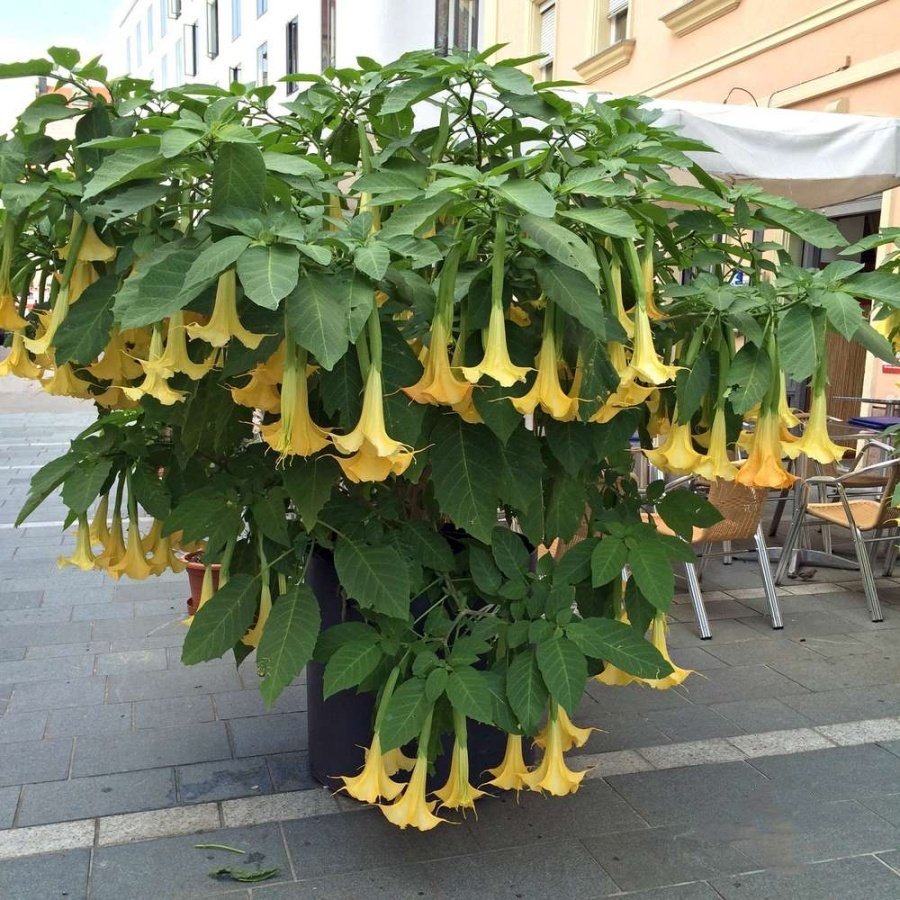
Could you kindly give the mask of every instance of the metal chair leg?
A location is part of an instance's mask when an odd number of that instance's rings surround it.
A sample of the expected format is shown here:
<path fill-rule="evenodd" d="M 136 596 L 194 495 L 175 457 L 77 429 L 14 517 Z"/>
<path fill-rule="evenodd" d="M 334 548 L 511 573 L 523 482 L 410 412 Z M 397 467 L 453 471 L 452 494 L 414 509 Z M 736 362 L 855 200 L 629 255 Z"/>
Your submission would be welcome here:
<path fill-rule="evenodd" d="M 873 622 L 883 622 L 883 615 L 878 597 L 868 551 L 862 534 L 856 526 L 851 523 L 850 532 L 854 545 L 862 579 L 863 587 L 871 617 Z"/>
<path fill-rule="evenodd" d="M 703 575 L 711 547 L 711 543 L 707 541 L 701 545 L 698 555 L 698 560 L 695 565 L 695 572 L 698 582 L 702 580 Z"/>
<path fill-rule="evenodd" d="M 776 503 L 776 508 L 768 533 L 769 537 L 774 537 L 780 525 L 791 489 L 786 487 L 780 492 L 779 497 Z"/>
<path fill-rule="evenodd" d="M 795 567 L 795 561 L 796 549 L 802 527 L 805 510 L 799 507 L 795 510 L 774 575 L 774 583 L 778 585 L 782 584 L 789 570 L 793 571 Z"/>
<path fill-rule="evenodd" d="M 692 603 L 697 621 L 701 640 L 709 640 L 712 636 L 695 566 L 693 563 L 685 563 L 685 572 Z"/>
<path fill-rule="evenodd" d="M 768 557 L 768 553 L 762 523 L 757 528 L 754 538 L 755 545 L 762 576 L 773 629 L 783 629 L 783 622 L 771 569 Z"/>

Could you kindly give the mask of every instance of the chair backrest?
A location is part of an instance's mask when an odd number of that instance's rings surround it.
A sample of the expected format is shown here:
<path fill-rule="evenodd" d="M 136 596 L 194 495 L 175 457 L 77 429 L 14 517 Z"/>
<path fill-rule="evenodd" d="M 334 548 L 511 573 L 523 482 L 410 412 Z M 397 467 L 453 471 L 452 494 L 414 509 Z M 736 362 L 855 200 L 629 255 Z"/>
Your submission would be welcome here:
<path fill-rule="evenodd" d="M 886 479 L 879 502 L 878 527 L 896 525 L 900 515 L 900 510 L 892 504 L 893 498 L 900 476 L 900 457 L 886 464 L 883 469 Z"/>
<path fill-rule="evenodd" d="M 768 493 L 767 489 L 746 486 L 733 481 L 718 479 L 710 484 L 708 501 L 723 515 L 723 520 L 705 530 L 703 540 L 713 542 L 748 539 L 753 537 L 760 523 Z"/>

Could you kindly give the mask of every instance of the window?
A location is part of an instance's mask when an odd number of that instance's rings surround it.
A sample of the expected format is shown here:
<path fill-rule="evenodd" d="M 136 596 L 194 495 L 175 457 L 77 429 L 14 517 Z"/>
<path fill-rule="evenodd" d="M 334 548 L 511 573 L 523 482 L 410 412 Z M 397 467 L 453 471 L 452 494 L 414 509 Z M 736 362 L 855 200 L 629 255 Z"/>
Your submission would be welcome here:
<path fill-rule="evenodd" d="M 136 22 L 135 35 L 136 64 L 139 68 L 142 64 L 142 25 L 140 21 Z"/>
<path fill-rule="evenodd" d="M 266 13 L 268 8 L 268 0 L 256 0 L 257 17 L 259 17 Z"/>
<path fill-rule="evenodd" d="M 241 4 L 242 0 L 231 0 L 232 32 L 231 30 L 232 40 L 236 40 L 241 35 Z"/>
<path fill-rule="evenodd" d="M 556 4 L 551 0 L 540 5 L 539 10 L 539 52 L 547 55 L 538 62 L 540 78 L 545 81 L 553 79 L 553 68 L 556 37 Z"/>
<path fill-rule="evenodd" d="M 152 7 L 148 7 L 146 13 L 147 50 L 148 56 L 153 50 L 154 44 L 153 15 L 153 11 Z"/>
<path fill-rule="evenodd" d="M 181 16 L 182 10 L 182 0 L 167 0 L 167 9 L 169 18 L 177 19 Z"/>
<path fill-rule="evenodd" d="M 322 0 L 321 7 L 321 67 L 323 71 L 335 65 L 336 53 L 336 0 Z"/>
<path fill-rule="evenodd" d="M 239 64 L 229 68 L 229 84 L 242 83 L 242 66 Z"/>
<path fill-rule="evenodd" d="M 609 26 L 609 38 L 608 43 L 611 45 L 626 39 L 627 35 L 628 18 L 629 10 L 629 0 L 609 0 L 608 12 Z"/>
<path fill-rule="evenodd" d="M 256 65 L 257 73 L 256 84 L 260 86 L 268 84 L 268 61 L 267 42 L 258 46 L 256 56 Z"/>
<path fill-rule="evenodd" d="M 130 36 L 126 38 L 126 70 L 130 75 L 132 68 L 132 44 Z"/>
<path fill-rule="evenodd" d="M 439 55 L 446 55 L 451 51 L 467 52 L 477 48 L 479 0 L 436 0 L 435 31 L 435 49 Z"/>
<path fill-rule="evenodd" d="M 286 30 L 286 74 L 289 75 L 299 72 L 299 35 L 298 18 L 296 17 L 287 23 Z M 294 82 L 288 82 L 286 85 L 286 93 L 291 94 L 297 91 L 298 85 Z"/>
<path fill-rule="evenodd" d="M 184 81 L 184 53 L 183 51 L 184 43 L 182 38 L 178 38 L 175 45 L 175 85 L 180 86 Z"/>
<path fill-rule="evenodd" d="M 160 68 L 161 72 L 160 78 L 161 84 L 161 88 L 164 89 L 168 88 L 168 59 L 166 55 L 162 55 Z"/>
<path fill-rule="evenodd" d="M 196 76 L 198 72 L 198 23 L 184 25 L 184 40 L 183 69 L 186 76 Z"/>
<path fill-rule="evenodd" d="M 168 7 L 167 0 L 159 0 L 159 20 L 160 38 L 164 38 L 167 33 Z"/>
<path fill-rule="evenodd" d="M 206 14 L 207 34 L 207 54 L 211 60 L 215 58 L 219 55 L 219 15 L 218 0 L 207 0 Z"/>

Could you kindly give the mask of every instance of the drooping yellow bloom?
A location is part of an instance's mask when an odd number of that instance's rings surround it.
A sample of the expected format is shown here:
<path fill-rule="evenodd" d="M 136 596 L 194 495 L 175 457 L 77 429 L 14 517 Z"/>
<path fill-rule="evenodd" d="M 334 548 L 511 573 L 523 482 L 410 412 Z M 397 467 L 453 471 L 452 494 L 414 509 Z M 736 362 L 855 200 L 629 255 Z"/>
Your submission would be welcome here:
<path fill-rule="evenodd" d="M 561 735 L 561 743 L 563 752 L 584 746 L 593 731 L 598 730 L 592 727 L 583 728 L 575 725 L 571 720 L 563 707 L 558 707 L 557 718 Z M 538 746 L 544 748 L 547 744 L 549 721 L 535 738 L 534 743 Z"/>
<path fill-rule="evenodd" d="M 59 328 L 65 320 L 69 310 L 69 295 L 68 288 L 64 287 L 58 291 L 50 316 L 44 321 L 44 329 L 40 337 L 30 338 L 24 338 L 24 344 L 28 351 L 37 356 L 47 353 Z"/>
<path fill-rule="evenodd" d="M 728 456 L 727 447 L 726 422 L 724 409 L 717 408 L 713 419 L 713 423 L 708 436 L 708 452 L 694 469 L 695 473 L 705 479 L 712 482 L 718 479 L 733 481 L 737 475 L 738 469 Z"/>
<path fill-rule="evenodd" d="M 214 569 L 212 565 L 205 565 L 203 577 L 201 584 L 201 594 L 197 606 L 197 610 L 203 607 L 214 595 L 216 591 L 214 577 Z"/>
<path fill-rule="evenodd" d="M 376 732 L 365 755 L 365 764 L 357 776 L 339 776 L 344 785 L 338 790 L 345 791 L 353 798 L 365 803 L 376 804 L 381 798 L 391 802 L 403 791 L 404 785 L 391 779 L 386 760 L 387 753 L 382 755 L 379 736 Z"/>
<path fill-rule="evenodd" d="M 514 790 L 518 791 L 527 786 L 526 778 L 530 772 L 524 760 L 522 735 L 508 734 L 505 753 L 500 766 L 487 770 L 494 777 L 484 785 L 498 788 L 502 790 Z"/>
<path fill-rule="evenodd" d="M 520 327 L 528 327 L 531 323 L 531 317 L 527 310 L 522 306 L 517 303 L 511 303 L 507 309 L 507 319 L 514 324 Z"/>
<path fill-rule="evenodd" d="M 102 496 L 95 511 L 90 527 L 90 536 L 93 543 L 98 543 L 105 546 L 109 538 L 109 530 L 107 520 L 108 515 L 109 497 L 108 493 Z"/>
<path fill-rule="evenodd" d="M 203 363 L 195 363 L 188 354 L 183 312 L 177 311 L 169 319 L 164 348 L 158 359 L 145 362 L 142 367 L 148 374 L 154 371 L 162 377 L 167 378 L 176 373 L 182 373 L 194 380 L 199 380 L 213 368 L 217 353 L 214 349 Z"/>
<path fill-rule="evenodd" d="M 426 800 L 427 756 L 420 750 L 409 782 L 405 787 L 398 799 L 389 804 L 379 804 L 380 809 L 388 821 L 402 829 L 412 827 L 422 831 L 429 831 L 447 820 L 433 814 L 438 802 Z"/>
<path fill-rule="evenodd" d="M 103 549 L 96 559 L 96 567 L 109 570 L 111 566 L 116 565 L 124 556 L 126 551 L 123 533 L 121 514 L 117 509 L 113 514 L 111 523 Z"/>
<path fill-rule="evenodd" d="M 536 791 L 545 791 L 556 796 L 564 796 L 577 791 L 587 771 L 575 772 L 568 768 L 564 759 L 563 742 L 556 703 L 551 702 L 551 709 L 546 730 L 546 740 L 543 757 L 540 764 L 524 778 L 527 787 Z"/>
<path fill-rule="evenodd" d="M 690 423 L 672 425 L 663 444 L 655 450 L 643 450 L 645 455 L 652 465 L 661 470 L 670 474 L 681 475 L 693 473 L 704 458 L 693 448 Z"/>
<path fill-rule="evenodd" d="M 89 286 L 99 280 L 99 276 L 93 265 L 89 262 L 78 262 L 74 263 L 70 277 L 68 289 L 69 304 L 75 303 Z"/>
<path fill-rule="evenodd" d="M 797 478 L 787 471 L 781 463 L 782 447 L 780 436 L 781 423 L 776 411 L 767 413 L 764 409 L 760 416 L 753 433 L 751 449 L 748 459 L 741 465 L 735 478 L 735 482 L 751 487 L 761 487 L 775 489 L 790 488 Z"/>
<path fill-rule="evenodd" d="M 461 402 L 452 406 L 453 411 L 464 421 L 473 424 L 483 424 L 483 420 L 474 402 L 474 391 L 470 394 Z"/>
<path fill-rule="evenodd" d="M 639 406 L 648 400 L 655 391 L 656 387 L 645 387 L 638 384 L 634 381 L 635 373 L 627 366 L 624 346 L 617 342 L 609 342 L 608 351 L 611 364 L 620 377 L 620 383 L 616 390 L 607 397 L 600 408 L 592 415 L 589 421 L 597 423 L 606 423 L 624 409 Z"/>
<path fill-rule="evenodd" d="M 367 376 L 361 415 L 357 426 L 347 435 L 332 435 L 333 444 L 343 454 L 354 454 L 350 458 L 336 457 L 346 475 L 356 481 L 382 481 L 389 473 L 400 474 L 406 470 L 412 461 L 412 449 L 389 436 L 385 428 L 381 373 L 376 365 L 371 365 Z"/>
<path fill-rule="evenodd" d="M 175 553 L 172 547 L 171 536 L 161 536 L 157 542 L 148 563 L 153 574 L 159 577 L 165 570 L 170 570 L 174 573 L 179 573 L 186 568 L 185 564 Z"/>
<path fill-rule="evenodd" d="M 77 260 L 85 262 L 110 262 L 115 259 L 117 251 L 115 247 L 105 244 L 97 234 L 92 224 L 87 224 L 77 254 Z M 71 251 L 72 237 L 69 241 L 60 251 L 60 257 L 65 260 L 69 257 Z M 81 221 L 80 217 L 77 213 L 73 215 L 72 234 L 74 235 Z"/>
<path fill-rule="evenodd" d="M 443 787 L 435 791 L 435 795 L 442 801 L 442 807 L 457 809 L 474 809 L 476 800 L 484 796 L 484 792 L 469 784 L 469 763 L 465 717 L 454 710 L 455 737 L 448 780 Z"/>
<path fill-rule="evenodd" d="M 106 409 L 134 409 L 139 405 L 138 402 L 127 397 L 124 393 L 122 388 L 116 387 L 110 387 L 101 393 L 93 396 L 92 398 L 97 404 Z"/>
<path fill-rule="evenodd" d="M 401 748 L 396 748 L 382 754 L 382 759 L 385 771 L 388 776 L 392 776 L 399 771 L 412 771 L 415 765 L 416 759 L 405 755 Z"/>
<path fill-rule="evenodd" d="M 779 414 L 782 425 L 787 429 L 795 428 L 800 424 L 800 420 L 788 404 L 786 388 L 786 376 L 783 370 L 780 374 Z"/>
<path fill-rule="evenodd" d="M 243 387 L 229 387 L 234 402 L 238 405 L 254 409 L 259 409 L 267 412 L 274 413 L 279 411 L 281 402 L 279 393 L 274 384 L 259 377 L 257 368 L 250 373 L 250 379 Z"/>
<path fill-rule="evenodd" d="M 15 332 L 12 337 L 12 341 L 8 355 L 0 363 L 0 377 L 11 375 L 22 378 L 31 379 L 40 379 L 44 370 L 33 362 L 24 346 L 23 336 L 21 332 Z M 0 320 L 0 328 L 4 327 Z"/>
<path fill-rule="evenodd" d="M 131 515 L 129 520 L 127 544 L 125 552 L 119 560 L 107 567 L 107 573 L 115 579 L 124 576 L 134 580 L 146 580 L 152 573 L 151 569 L 146 560 L 136 515 Z"/>
<path fill-rule="evenodd" d="M 654 646 L 671 666 L 673 670 L 669 675 L 656 679 L 642 679 L 643 683 L 654 689 L 663 690 L 679 685 L 689 676 L 693 674 L 693 670 L 684 669 L 676 665 L 672 660 L 668 651 L 665 637 L 668 627 L 665 614 L 660 613 L 654 617 L 651 627 L 651 641 Z"/>
<path fill-rule="evenodd" d="M 505 322 L 502 304 L 492 304 L 488 327 L 484 335 L 484 354 L 481 362 L 475 366 L 462 368 L 463 376 L 474 385 L 484 376 L 488 376 L 504 387 L 510 387 L 517 382 L 525 381 L 529 368 L 515 365 L 510 358 L 506 341 Z"/>
<path fill-rule="evenodd" d="M 632 683 L 638 682 L 642 680 L 626 672 L 604 660 L 604 668 L 602 672 L 593 677 L 595 680 L 608 686 L 626 686 Z M 616 615 L 616 621 L 628 625 L 630 621 L 623 603 L 621 604 Z M 623 592 L 625 584 L 623 580 L 621 586 Z"/>
<path fill-rule="evenodd" d="M 93 396 L 90 391 L 90 384 L 76 376 L 71 364 L 67 362 L 55 368 L 51 377 L 42 382 L 42 388 L 48 394 L 58 396 L 66 396 L 83 399 L 89 399 Z"/>
<path fill-rule="evenodd" d="M 450 337 L 446 326 L 441 318 L 435 318 L 432 326 L 430 343 L 426 353 L 423 374 L 417 383 L 409 387 L 402 388 L 403 392 L 415 402 L 424 404 L 456 406 L 463 403 L 471 396 L 473 388 L 469 382 L 458 378 L 451 367 L 448 346 Z"/>
<path fill-rule="evenodd" d="M 145 555 L 152 555 L 156 553 L 161 539 L 162 525 L 161 521 L 154 519 L 153 523 L 149 532 L 142 538 L 142 548 Z"/>
<path fill-rule="evenodd" d="M 149 351 L 149 340 L 147 348 L 137 347 L 136 343 L 144 334 L 135 330 L 122 332 L 114 327 L 110 333 L 108 343 L 99 360 L 87 367 L 89 372 L 97 379 L 120 383 L 140 377 L 144 371 L 139 361 L 130 354 L 135 352 L 138 356 Z"/>
<path fill-rule="evenodd" d="M 17 301 L 14 295 L 8 291 L 0 291 L 0 330 L 7 331 L 18 331 L 26 327 L 27 323 L 18 313 L 17 305 Z"/>
<path fill-rule="evenodd" d="M 827 402 L 824 386 L 819 392 L 813 392 L 808 420 L 800 438 L 791 442 L 782 440 L 781 447 L 783 453 L 791 459 L 795 459 L 802 454 L 822 464 L 834 463 L 843 458 L 847 448 L 832 441 L 828 432 L 827 419 Z"/>
<path fill-rule="evenodd" d="M 212 316 L 206 325 L 189 324 L 185 327 L 190 338 L 203 340 L 215 347 L 224 347 L 233 337 L 249 349 L 257 349 L 264 336 L 250 332 L 241 325 L 237 311 L 236 286 L 236 275 L 234 269 L 229 269 L 219 277 Z"/>
<path fill-rule="evenodd" d="M 161 364 L 163 353 L 163 345 L 160 327 L 155 327 L 152 336 L 149 349 L 149 359 L 140 362 L 145 372 L 145 377 L 139 385 L 134 387 L 121 387 L 124 394 L 131 400 L 138 401 L 146 395 L 156 398 L 161 404 L 169 406 L 184 400 L 186 392 L 176 390 L 170 387 L 167 379 L 174 374 L 172 369 Z"/>
<path fill-rule="evenodd" d="M 71 565 L 85 571 L 93 570 L 95 563 L 91 545 L 90 527 L 86 515 L 80 515 L 76 538 L 76 549 L 71 557 L 60 557 L 57 564 L 61 568 Z"/>
<path fill-rule="evenodd" d="M 640 301 L 635 308 L 634 331 L 634 347 L 627 373 L 635 379 L 650 385 L 658 386 L 674 379 L 678 370 L 678 366 L 663 364 L 655 348 L 648 313 Z"/>
<path fill-rule="evenodd" d="M 876 320 L 872 320 L 871 324 L 874 329 L 892 343 L 895 353 L 900 349 L 900 309 L 894 309 L 889 312 L 887 316 Z"/>
<path fill-rule="evenodd" d="M 260 595 L 260 601 L 258 613 L 253 627 L 240 639 L 245 645 L 254 648 L 258 647 L 269 616 L 272 609 L 271 589 L 269 583 L 268 571 L 264 570 Z"/>

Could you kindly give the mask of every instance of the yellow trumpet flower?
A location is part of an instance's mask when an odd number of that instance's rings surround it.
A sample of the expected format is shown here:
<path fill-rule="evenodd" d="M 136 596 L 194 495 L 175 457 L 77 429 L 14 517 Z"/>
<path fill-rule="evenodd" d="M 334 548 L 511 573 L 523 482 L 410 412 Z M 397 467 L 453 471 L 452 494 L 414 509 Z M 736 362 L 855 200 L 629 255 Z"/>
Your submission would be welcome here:
<path fill-rule="evenodd" d="M 694 673 L 693 670 L 685 669 L 678 666 L 672 661 L 668 651 L 665 637 L 668 627 L 665 614 L 660 613 L 654 617 L 651 627 L 651 642 L 673 669 L 672 673 L 662 678 L 654 679 L 642 679 L 643 683 L 654 689 L 663 690 L 679 685 L 689 676 Z"/>
<path fill-rule="evenodd" d="M 272 608 L 272 600 L 267 569 L 263 574 L 259 608 L 255 623 L 251 629 L 240 639 L 245 645 L 254 648 L 258 647 L 259 643 Z"/>
<path fill-rule="evenodd" d="M 28 351 L 36 356 L 46 354 L 52 343 L 59 328 L 65 320 L 69 309 L 69 289 L 64 287 L 59 290 L 49 317 L 45 320 L 43 333 L 38 337 L 24 339 L 24 344 Z"/>
<path fill-rule="evenodd" d="M 752 444 L 748 459 L 740 467 L 734 481 L 747 486 L 779 489 L 790 488 L 797 478 L 787 471 L 781 463 L 782 447 L 780 436 L 781 425 L 777 411 L 771 412 L 762 411 L 752 437 Z"/>
<path fill-rule="evenodd" d="M 664 442 L 660 447 L 654 450 L 643 450 L 645 455 L 652 465 L 661 470 L 671 474 L 682 475 L 693 473 L 704 458 L 693 448 L 690 423 L 672 425 Z"/>
<path fill-rule="evenodd" d="M 364 766 L 357 776 L 339 776 L 344 785 L 338 791 L 345 791 L 353 798 L 365 803 L 376 804 L 379 799 L 394 800 L 403 791 L 404 785 L 391 779 L 386 760 L 387 754 L 382 754 L 380 746 L 380 736 L 376 733 L 373 737 L 371 744 L 366 751 Z"/>
<path fill-rule="evenodd" d="M 78 261 L 91 262 L 110 262 L 115 259 L 117 251 L 115 247 L 106 244 L 98 235 L 92 224 L 87 224 L 76 257 Z M 60 251 L 60 257 L 65 260 L 69 257 L 71 250 L 71 239 Z M 77 213 L 73 215 L 72 231 L 73 235 L 81 221 L 80 217 Z"/>
<path fill-rule="evenodd" d="M 417 383 L 409 387 L 402 388 L 403 392 L 415 402 L 422 404 L 443 405 L 455 406 L 463 403 L 471 396 L 473 388 L 470 383 L 457 377 L 451 368 L 448 347 L 450 338 L 447 326 L 437 317 L 432 325 L 430 345 L 426 352 L 424 372 Z"/>
<path fill-rule="evenodd" d="M 543 757 L 540 764 L 524 778 L 526 786 L 535 791 L 545 791 L 555 796 L 564 796 L 577 791 L 587 771 L 575 772 L 567 767 L 564 757 L 562 733 L 558 717 L 558 708 L 556 703 L 551 701 L 550 715 L 546 729 L 546 740 Z"/>
<path fill-rule="evenodd" d="M 483 420 L 477 408 L 474 403 L 474 392 L 468 396 L 460 404 L 454 404 L 451 408 L 462 420 L 471 424 L 483 424 Z"/>
<path fill-rule="evenodd" d="M 583 728 L 575 725 L 571 720 L 563 707 L 558 707 L 557 718 L 560 730 L 562 748 L 563 752 L 584 746 L 593 731 L 598 729 L 591 727 Z M 534 744 L 542 748 L 546 747 L 548 733 L 549 719 L 548 722 L 535 738 Z"/>
<path fill-rule="evenodd" d="M 79 262 L 74 263 L 71 274 L 68 289 L 69 304 L 75 303 L 84 291 L 92 284 L 99 280 L 99 276 L 94 267 L 90 262 Z"/>
<path fill-rule="evenodd" d="M 18 331 L 26 327 L 27 322 L 18 314 L 17 301 L 14 295 L 9 291 L 0 291 L 0 330 L 13 332 Z"/>
<path fill-rule="evenodd" d="M 86 515 L 80 515 L 76 538 L 76 549 L 71 557 L 60 557 L 57 562 L 60 568 L 71 565 L 85 571 L 93 570 L 95 563 L 91 545 L 90 527 Z"/>
<path fill-rule="evenodd" d="M 163 351 L 158 359 L 146 362 L 142 365 L 146 373 L 156 371 L 161 377 L 168 378 L 174 373 L 182 373 L 194 380 L 199 380 L 213 368 L 217 353 L 214 349 L 203 363 L 195 363 L 188 354 L 185 328 L 182 311 L 178 311 L 170 317 Z"/>
<path fill-rule="evenodd" d="M 382 754 L 382 759 L 385 771 L 388 776 L 392 776 L 399 771 L 412 771 L 415 765 L 416 759 L 405 755 L 399 747 Z"/>
<path fill-rule="evenodd" d="M 264 336 L 250 332 L 241 325 L 237 310 L 236 287 L 236 275 L 234 269 L 229 269 L 219 277 L 215 301 L 211 318 L 206 325 L 189 324 L 185 327 L 191 339 L 200 339 L 216 347 L 224 347 L 233 337 L 249 349 L 257 349 Z"/>
<path fill-rule="evenodd" d="M 708 451 L 694 469 L 694 473 L 711 482 L 720 479 L 733 482 L 739 470 L 728 456 L 727 448 L 726 422 L 724 409 L 717 408 L 713 419 L 713 423 L 708 436 Z"/>
<path fill-rule="evenodd" d="M 454 710 L 453 714 L 455 730 L 455 737 L 448 780 L 443 787 L 435 791 L 435 795 L 442 801 L 442 807 L 457 809 L 473 809 L 476 801 L 486 793 L 469 784 L 469 763 L 465 716 Z"/>
<path fill-rule="evenodd" d="M 151 569 L 146 560 L 138 523 L 136 516 L 130 516 L 129 521 L 127 543 L 125 552 L 118 561 L 107 567 L 107 573 L 115 579 L 124 576 L 134 580 L 146 580 L 152 573 Z"/>
<path fill-rule="evenodd" d="M 800 420 L 789 405 L 787 400 L 786 383 L 786 376 L 783 370 L 780 373 L 779 412 L 780 419 L 784 427 L 787 429 L 795 428 L 800 424 Z"/>
<path fill-rule="evenodd" d="M 280 395 L 274 384 L 259 377 L 258 368 L 251 371 L 249 381 L 242 387 L 229 387 L 234 402 L 238 405 L 254 409 L 259 409 L 267 412 L 274 413 L 280 411 Z"/>
<path fill-rule="evenodd" d="M 92 397 L 95 403 L 106 409 L 134 409 L 139 405 L 137 401 L 129 399 L 124 393 L 122 388 L 116 387 L 109 387 L 103 392 Z"/>
<path fill-rule="evenodd" d="M 530 368 L 515 365 L 511 362 L 507 346 L 503 308 L 501 303 L 492 304 L 488 327 L 484 335 L 484 354 L 482 360 L 478 365 L 470 367 L 462 367 L 463 376 L 474 385 L 484 376 L 488 376 L 504 387 L 510 387 L 517 382 L 524 381 Z"/>
<path fill-rule="evenodd" d="M 42 377 L 43 369 L 34 363 L 25 348 L 22 332 L 15 332 L 12 336 L 12 341 L 8 355 L 0 363 L 0 377 L 11 375 L 22 378 L 38 380 Z M 0 328 L 4 328 L 1 320 L 0 322 Z"/>
<path fill-rule="evenodd" d="M 158 576 L 167 570 L 177 573 L 182 572 L 186 568 L 185 564 L 175 553 L 172 547 L 170 536 L 162 536 L 159 540 L 148 563 L 153 574 Z"/>
<path fill-rule="evenodd" d="M 154 519 L 153 523 L 150 530 L 142 540 L 142 548 L 145 555 L 152 555 L 156 553 L 161 539 L 162 523 L 161 521 Z"/>
<path fill-rule="evenodd" d="M 161 331 L 160 327 L 155 327 L 153 333 L 150 344 L 148 361 L 141 360 L 141 364 L 145 373 L 145 377 L 139 385 L 132 387 L 121 387 L 124 394 L 131 400 L 138 401 L 145 395 L 155 397 L 161 404 L 169 406 L 184 400 L 185 392 L 176 390 L 170 387 L 167 380 L 174 373 L 170 368 L 162 365 L 163 347 Z"/>
<path fill-rule="evenodd" d="M 393 824 L 401 828 L 412 827 L 422 831 L 431 830 L 446 820 L 433 814 L 438 802 L 426 800 L 426 782 L 428 762 L 427 753 L 428 736 L 430 732 L 432 716 L 430 712 L 426 721 L 426 727 L 423 731 L 424 739 L 420 737 L 417 759 L 409 782 L 395 801 L 389 804 L 378 804 L 385 818 Z"/>
<path fill-rule="evenodd" d="M 398 475 L 403 474 L 412 462 L 414 455 L 412 451 L 407 449 L 402 449 L 391 455 L 386 457 L 379 456 L 375 448 L 370 444 L 366 443 L 358 452 L 349 457 L 335 456 L 345 476 L 355 483 L 379 482 L 384 480 L 391 474 Z"/>
<path fill-rule="evenodd" d="M 67 396 L 82 399 L 91 399 L 90 384 L 76 376 L 71 364 L 67 362 L 56 367 L 51 377 L 42 382 L 42 388 L 48 394 L 58 396 Z"/>
<path fill-rule="evenodd" d="M 98 504 L 91 522 L 90 529 L 90 536 L 93 543 L 97 543 L 105 545 L 109 539 L 110 534 L 107 519 L 108 515 L 109 497 L 108 493 L 102 496 Z"/>
<path fill-rule="evenodd" d="M 514 790 L 518 791 L 527 786 L 526 781 L 529 771 L 523 757 L 523 735 L 508 734 L 505 753 L 500 766 L 487 770 L 494 777 L 484 785 L 498 788 L 502 790 Z"/>
<path fill-rule="evenodd" d="M 678 370 L 678 366 L 663 364 L 654 346 L 649 315 L 643 304 L 639 302 L 635 309 L 634 330 L 634 350 L 627 371 L 628 376 L 648 384 L 658 386 L 674 379 Z"/>
<path fill-rule="evenodd" d="M 802 454 L 822 464 L 833 463 L 843 458 L 847 448 L 832 441 L 828 432 L 827 421 L 827 402 L 824 386 L 820 391 L 813 393 L 808 420 L 800 438 L 790 443 L 782 439 L 781 448 L 783 453 L 791 459 L 795 459 Z"/>
<path fill-rule="evenodd" d="M 648 400 L 656 392 L 656 387 L 645 387 L 637 384 L 634 380 L 635 373 L 629 369 L 626 363 L 625 348 L 619 342 L 609 342 L 608 351 L 611 364 L 620 377 L 620 383 L 616 390 L 607 397 L 602 405 L 591 417 L 589 421 L 599 423 L 604 423 L 608 422 L 623 409 L 639 406 Z"/>

